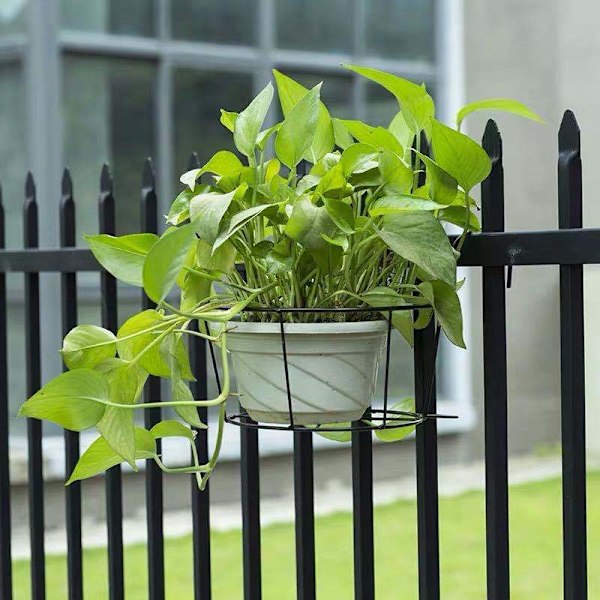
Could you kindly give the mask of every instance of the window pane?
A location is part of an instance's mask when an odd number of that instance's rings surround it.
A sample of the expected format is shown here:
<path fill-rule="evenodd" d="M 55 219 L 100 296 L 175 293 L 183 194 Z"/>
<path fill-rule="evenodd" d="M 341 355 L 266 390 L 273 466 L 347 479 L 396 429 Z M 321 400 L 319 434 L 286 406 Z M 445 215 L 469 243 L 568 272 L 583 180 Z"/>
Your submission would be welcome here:
<path fill-rule="evenodd" d="M 155 0 L 97 0 L 85 2 L 78 0 L 61 0 L 62 18 L 62 27 L 66 29 L 101 32 L 126 35 L 149 36 L 155 35 L 154 16 Z"/>
<path fill-rule="evenodd" d="M 220 0 L 209 4 L 195 0 L 172 0 L 171 5 L 172 37 L 176 39 L 193 40 L 203 42 L 223 43 L 241 45 L 255 45 L 257 41 L 257 26 L 258 4 L 257 0 Z"/>
<path fill-rule="evenodd" d="M 353 107 L 352 78 L 327 74 L 319 74 L 303 72 L 292 72 L 281 68 L 283 73 L 310 89 L 322 81 L 321 98 L 329 110 L 333 117 L 344 118 L 353 118 Z"/>
<path fill-rule="evenodd" d="M 176 173 L 183 172 L 187 167 L 190 154 L 197 150 L 201 161 L 205 161 L 215 152 L 221 149 L 234 150 L 232 135 L 219 121 L 221 108 L 238 112 L 247 106 L 253 96 L 253 87 L 252 76 L 248 74 L 201 71 L 189 69 L 184 69 L 176 71 L 174 83 L 175 168 Z"/>
<path fill-rule="evenodd" d="M 370 0 L 367 6 L 366 41 L 367 52 L 379 56 L 397 59 L 416 59 L 428 61 L 434 61 L 434 0 Z"/>
<path fill-rule="evenodd" d="M 351 4 L 345 0 L 277 0 L 276 5 L 277 16 L 276 21 L 277 30 L 276 34 L 277 46 L 281 48 L 314 51 L 331 51 L 348 52 L 352 50 L 353 44 L 353 33 Z"/>
<path fill-rule="evenodd" d="M 67 57 L 65 61 L 63 98 L 64 152 L 66 163 L 71 167 L 77 204 L 77 226 L 79 234 L 97 231 L 97 203 L 99 172 L 103 162 L 109 162 L 114 179 L 117 220 L 117 229 L 120 234 L 139 230 L 141 171 L 145 158 L 155 153 L 154 67 L 148 63 L 109 59 L 96 59 Z"/>
<path fill-rule="evenodd" d="M 27 6 L 28 0 L 0 0 L 0 35 L 7 34 L 21 33 L 26 31 Z"/>

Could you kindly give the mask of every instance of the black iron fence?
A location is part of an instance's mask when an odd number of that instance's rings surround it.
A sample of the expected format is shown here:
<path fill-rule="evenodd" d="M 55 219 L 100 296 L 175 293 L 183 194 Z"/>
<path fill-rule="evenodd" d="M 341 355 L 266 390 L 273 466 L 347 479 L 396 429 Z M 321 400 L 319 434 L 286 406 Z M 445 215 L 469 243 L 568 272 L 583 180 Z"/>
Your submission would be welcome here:
<path fill-rule="evenodd" d="M 482 141 L 493 162 L 491 175 L 482 186 L 483 233 L 470 235 L 464 246 L 460 264 L 483 269 L 483 313 L 486 493 L 487 589 L 490 600 L 508 600 L 510 592 L 509 555 L 505 269 L 518 265 L 560 265 L 560 284 L 564 598 L 570 600 L 587 599 L 585 425 L 583 299 L 583 264 L 600 263 L 600 229 L 582 229 L 582 196 L 579 130 L 573 113 L 566 111 L 560 128 L 558 169 L 559 231 L 504 232 L 502 142 L 495 122 L 489 121 Z M 40 305 L 39 273 L 58 272 L 62 285 L 62 326 L 65 332 L 77 324 L 77 272 L 101 271 L 102 325 L 117 330 L 117 290 L 115 280 L 98 266 L 88 250 L 75 248 L 75 205 L 70 177 L 65 171 L 60 206 L 61 249 L 38 249 L 38 214 L 33 176 L 27 178 L 24 211 L 24 250 L 0 250 L 0 599 L 12 599 L 10 489 L 8 452 L 9 416 L 8 405 L 6 273 L 22 273 L 25 281 L 25 322 L 27 393 L 32 394 L 41 386 Z M 435 420 L 428 420 L 416 429 L 419 600 L 437 600 L 440 596 L 437 433 Z M 374 599 L 375 577 L 373 518 L 372 451 L 371 432 L 352 431 L 352 449 L 355 599 Z M 297 597 L 302 600 L 316 598 L 312 432 L 293 432 Z M 241 460 L 243 565 L 244 599 L 261 599 L 261 556 L 259 438 L 256 429 L 241 429 Z M 42 423 L 31 418 L 28 423 L 28 471 L 31 547 L 31 595 L 36 600 L 45 599 L 44 486 L 42 471 Z M 147 511 L 149 598 L 159 600 L 165 598 L 162 472 L 149 460 L 145 470 Z M 119 465 L 111 469 L 105 478 L 106 492 L 110 599 L 124 599 L 122 477 Z M 210 491 L 200 492 L 192 480 L 193 552 L 194 599 L 211 599 Z M 81 482 L 65 488 L 68 553 L 68 587 L 70 600 L 83 598 Z M 434 327 L 416 333 L 414 358 L 416 410 L 420 411 L 430 389 L 435 341 Z M 158 229 L 157 204 L 152 166 L 149 160 L 144 166 L 141 203 L 143 229 L 154 233 Z M 102 169 L 99 202 L 100 230 L 105 233 L 115 233 L 115 201 L 109 169 Z M 193 391 L 196 398 L 207 398 L 206 349 L 203 339 L 193 338 L 193 366 L 199 375 Z M 69 473 L 79 457 L 79 434 L 65 431 L 65 469 Z M 160 394 L 159 382 L 154 377 L 147 385 L 145 401 L 156 401 Z M 207 432 L 199 431 L 196 441 L 201 462 L 207 458 Z M 160 420 L 160 409 L 145 411 L 147 428 Z M 0 248 L 4 248 L 4 215 L 0 209 Z M 428 407 L 435 413 L 435 388 Z"/>

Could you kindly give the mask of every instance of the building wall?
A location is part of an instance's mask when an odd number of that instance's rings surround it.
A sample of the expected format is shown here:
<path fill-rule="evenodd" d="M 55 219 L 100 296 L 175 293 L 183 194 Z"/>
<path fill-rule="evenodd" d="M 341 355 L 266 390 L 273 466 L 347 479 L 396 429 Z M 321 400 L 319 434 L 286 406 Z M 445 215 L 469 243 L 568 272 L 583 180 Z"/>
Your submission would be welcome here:
<path fill-rule="evenodd" d="M 597 73 L 600 66 L 600 41 L 595 28 L 600 6 L 591 0 L 581 0 L 575 3 L 560 3 L 554 0 L 503 1 L 464 0 L 466 100 L 502 96 L 516 98 L 528 104 L 547 121 L 542 126 L 509 116 L 500 116 L 498 120 L 504 143 L 504 162 L 506 181 L 506 227 L 513 230 L 555 228 L 558 220 L 556 183 L 557 131 L 564 109 L 574 109 L 582 131 L 582 150 L 584 174 L 584 226 L 600 226 L 600 205 L 594 198 L 600 174 L 595 168 L 600 118 L 597 108 Z M 514 270 L 513 288 L 507 291 L 509 390 L 509 437 L 512 451 L 534 450 L 540 446 L 558 443 L 560 432 L 560 373 L 558 271 L 557 267 L 520 267 Z M 594 267 L 585 267 L 588 422 L 592 425 L 600 416 L 598 397 L 600 374 L 595 366 L 600 355 L 599 319 L 594 315 L 599 307 L 600 271 Z M 475 399 L 480 411 L 482 400 L 482 370 L 478 352 L 481 348 L 481 333 L 474 327 L 473 354 Z M 481 316 L 481 293 L 478 283 L 471 301 L 475 324 Z M 479 115 L 470 121 L 468 129 L 475 136 L 485 126 L 485 117 Z M 588 445 L 591 452 L 600 454 L 600 443 L 588 434 Z"/>

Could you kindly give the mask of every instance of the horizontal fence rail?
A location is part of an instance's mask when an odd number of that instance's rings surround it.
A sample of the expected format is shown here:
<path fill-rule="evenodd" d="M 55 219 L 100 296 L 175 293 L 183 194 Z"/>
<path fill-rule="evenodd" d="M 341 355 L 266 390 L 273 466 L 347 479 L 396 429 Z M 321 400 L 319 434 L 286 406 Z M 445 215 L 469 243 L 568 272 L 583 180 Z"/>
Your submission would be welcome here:
<path fill-rule="evenodd" d="M 581 159 L 578 127 L 573 113 L 566 112 L 560 129 L 558 170 L 559 230 L 504 232 L 504 179 L 501 135 L 493 121 L 488 122 L 482 144 L 493 162 L 490 177 L 482 186 L 482 232 L 469 234 L 461 251 L 460 266 L 482 268 L 483 282 L 484 435 L 485 439 L 487 596 L 491 600 L 509 600 L 511 592 L 509 568 L 508 439 L 508 405 L 506 323 L 506 270 L 521 265 L 559 265 L 560 272 L 561 386 L 564 600 L 587 599 L 587 572 L 583 294 L 583 264 L 600 264 L 600 229 L 582 229 Z M 4 249 L 4 214 L 0 197 L 0 599 L 14 598 L 11 562 L 11 519 L 8 443 L 10 428 L 8 398 L 6 277 L 10 273 L 20 273 L 24 282 L 27 393 L 35 392 L 41 386 L 40 273 L 56 273 L 61 283 L 62 329 L 64 333 L 77 324 L 77 273 L 100 273 L 102 325 L 114 331 L 118 325 L 117 285 L 113 277 L 102 269 L 87 248 L 76 248 L 75 218 L 76 198 L 69 172 L 64 173 L 59 207 L 60 248 L 38 248 L 37 198 L 33 176 L 26 177 L 23 249 Z M 415 450 L 417 473 L 417 539 L 419 600 L 438 600 L 441 596 L 438 496 L 438 439 L 435 419 L 417 428 Z M 354 562 L 354 597 L 358 600 L 374 599 L 379 574 L 375 558 L 373 491 L 373 445 L 370 433 L 354 430 L 350 455 L 353 494 Z M 293 467 L 295 518 L 295 577 L 298 600 L 317 599 L 319 567 L 315 549 L 314 463 L 313 440 L 311 432 L 293 433 Z M 260 441 L 258 429 L 240 429 L 243 594 L 245 600 L 261 600 L 263 592 L 260 501 Z M 31 419 L 27 428 L 29 455 L 28 472 L 31 545 L 31 599 L 46 599 L 44 492 L 41 422 Z M 148 543 L 148 597 L 152 600 L 164 600 L 166 593 L 163 488 L 163 474 L 150 462 L 144 472 Z M 120 466 L 112 468 L 105 477 L 110 599 L 119 600 L 125 597 L 125 578 L 123 526 L 123 484 Z M 199 492 L 193 480 L 191 497 L 193 561 L 190 565 L 195 600 L 213 599 L 209 508 L 210 492 Z M 81 600 L 84 596 L 81 494 L 85 481 L 66 488 L 67 578 L 69 600 Z M 435 378 L 431 368 L 437 335 L 433 325 L 415 333 L 415 397 L 418 410 L 435 411 Z M 145 161 L 141 184 L 141 220 L 144 231 L 159 232 L 158 205 L 152 162 Z M 117 196 L 107 165 L 102 168 L 98 203 L 100 232 L 114 233 Z M 191 362 L 198 375 L 192 391 L 200 399 L 208 397 L 207 360 L 215 361 L 213 347 L 195 336 L 191 349 Z M 65 466 L 68 474 L 80 455 L 79 434 L 65 432 Z M 146 402 L 160 399 L 160 381 L 150 377 L 143 397 Z M 198 431 L 195 442 L 200 459 L 207 458 L 208 432 Z M 150 427 L 161 418 L 160 409 L 145 412 L 145 426 Z M 198 156 L 192 155 L 189 167 L 199 166 Z M 153 303 L 142 296 L 142 307 L 151 308 Z M 199 409 L 202 421 L 207 419 L 207 409 Z"/>

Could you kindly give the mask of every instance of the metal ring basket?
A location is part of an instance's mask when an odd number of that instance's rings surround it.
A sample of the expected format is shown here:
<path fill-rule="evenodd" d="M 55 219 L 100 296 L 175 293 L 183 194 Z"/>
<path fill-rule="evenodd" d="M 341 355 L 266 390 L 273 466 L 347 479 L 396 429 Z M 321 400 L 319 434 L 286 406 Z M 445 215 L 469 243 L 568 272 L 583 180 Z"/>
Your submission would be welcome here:
<path fill-rule="evenodd" d="M 243 313 L 268 313 L 277 315 L 280 331 L 281 347 L 285 376 L 289 424 L 279 424 L 255 422 L 242 410 L 238 413 L 225 415 L 225 422 L 243 428 L 284 431 L 340 432 L 355 431 L 365 432 L 370 430 L 395 429 L 419 425 L 427 420 L 444 418 L 455 419 L 457 415 L 446 415 L 429 412 L 435 381 L 435 364 L 441 328 L 436 327 L 434 347 L 432 355 L 431 378 L 427 386 L 423 412 L 411 412 L 390 409 L 388 405 L 389 370 L 390 366 L 392 319 L 393 313 L 397 311 L 415 311 L 431 308 L 431 305 L 407 305 L 358 308 L 245 308 Z M 292 314 L 329 314 L 372 313 L 377 312 L 386 314 L 387 332 L 385 352 L 385 365 L 383 399 L 383 408 L 379 409 L 368 408 L 360 420 L 352 422 L 349 426 L 336 426 L 329 424 L 308 426 L 295 424 L 292 404 L 285 325 L 285 316 Z M 220 391 L 220 380 L 213 346 L 209 344 L 211 359 L 218 387 Z"/>

